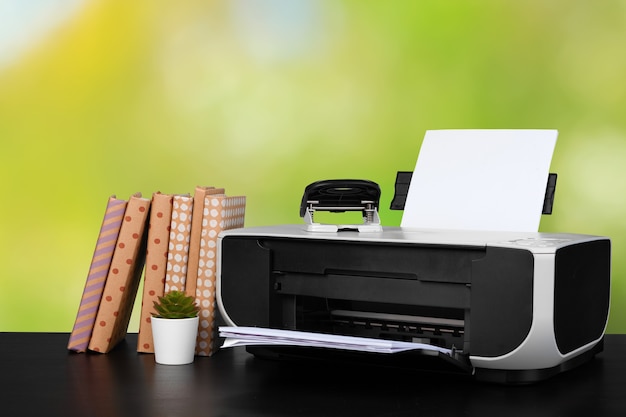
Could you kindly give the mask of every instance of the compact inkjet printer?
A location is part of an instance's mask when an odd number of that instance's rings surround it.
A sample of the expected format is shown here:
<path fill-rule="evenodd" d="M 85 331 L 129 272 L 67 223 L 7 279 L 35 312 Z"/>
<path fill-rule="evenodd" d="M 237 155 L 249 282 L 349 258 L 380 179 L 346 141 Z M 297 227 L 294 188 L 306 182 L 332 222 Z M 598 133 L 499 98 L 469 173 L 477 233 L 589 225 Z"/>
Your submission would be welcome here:
<path fill-rule="evenodd" d="M 341 187 L 325 182 L 327 203 L 319 202 L 326 194 L 305 191 L 300 216 L 309 217 L 305 224 L 234 229 L 222 232 L 218 241 L 217 300 L 223 319 L 230 326 L 252 326 L 425 343 L 450 349 L 450 353 L 415 350 L 391 355 L 286 346 L 246 346 L 253 355 L 274 358 L 309 358 L 347 361 L 468 374 L 479 380 L 515 384 L 540 381 L 588 361 L 601 351 L 609 312 L 611 246 L 609 238 L 575 234 L 458 231 L 380 227 L 378 223 L 376 185 L 363 183 Z M 366 232 L 347 226 L 327 230 L 311 228 L 315 205 L 339 212 L 343 208 L 362 211 Z M 363 205 L 354 194 L 363 194 Z"/>

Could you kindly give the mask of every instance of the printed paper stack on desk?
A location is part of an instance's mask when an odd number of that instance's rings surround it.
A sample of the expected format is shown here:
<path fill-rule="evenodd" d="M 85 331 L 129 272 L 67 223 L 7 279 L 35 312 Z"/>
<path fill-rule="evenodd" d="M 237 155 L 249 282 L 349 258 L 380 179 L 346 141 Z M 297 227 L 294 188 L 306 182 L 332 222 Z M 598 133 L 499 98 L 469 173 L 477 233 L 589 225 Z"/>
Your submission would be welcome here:
<path fill-rule="evenodd" d="M 252 345 L 274 345 L 297 346 L 327 348 L 380 353 L 394 353 L 412 350 L 426 350 L 449 354 L 452 350 L 427 344 L 370 338 L 337 335 L 308 332 L 252 327 L 223 326 L 219 328 L 220 336 L 226 338 L 222 348 Z"/>

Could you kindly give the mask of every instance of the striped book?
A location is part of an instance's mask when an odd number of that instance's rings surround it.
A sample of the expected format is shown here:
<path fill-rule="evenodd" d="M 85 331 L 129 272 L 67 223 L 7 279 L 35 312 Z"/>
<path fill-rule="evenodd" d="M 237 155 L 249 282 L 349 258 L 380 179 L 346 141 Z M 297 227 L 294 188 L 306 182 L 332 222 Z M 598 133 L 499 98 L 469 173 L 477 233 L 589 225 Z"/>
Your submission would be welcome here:
<path fill-rule="evenodd" d="M 108 200 L 103 221 L 99 233 L 95 249 L 90 266 L 75 322 L 72 330 L 67 349 L 78 352 L 85 352 L 91 337 L 94 326 L 96 316 L 102 296 L 105 283 L 121 227 L 123 217 L 127 204 L 125 200 L 118 199 L 113 195 Z"/>
<path fill-rule="evenodd" d="M 147 237 L 147 226 L 151 199 L 143 198 L 139 192 L 130 197 L 127 206 L 117 242 L 104 288 L 100 305 L 97 312 L 93 332 L 88 346 L 89 350 L 102 353 L 107 353 L 121 341 L 126 335 L 131 314 L 140 283 L 145 261 Z"/>

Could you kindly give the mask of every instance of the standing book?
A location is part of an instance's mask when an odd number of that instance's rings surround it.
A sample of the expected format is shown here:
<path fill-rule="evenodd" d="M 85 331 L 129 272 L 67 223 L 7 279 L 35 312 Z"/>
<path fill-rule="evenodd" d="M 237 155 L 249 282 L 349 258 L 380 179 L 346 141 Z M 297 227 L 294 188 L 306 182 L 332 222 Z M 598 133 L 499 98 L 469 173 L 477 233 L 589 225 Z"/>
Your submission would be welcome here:
<path fill-rule="evenodd" d="M 111 263 L 115 247 L 119 234 L 127 202 L 112 195 L 108 200 L 100 230 L 84 288 L 75 322 L 71 333 L 67 348 L 72 351 L 81 352 L 86 352 L 93 330 L 96 316 Z"/>
<path fill-rule="evenodd" d="M 144 279 L 137 347 L 137 352 L 154 353 L 151 321 L 154 301 L 164 294 L 171 216 L 173 195 L 158 193 L 153 193 L 150 213 Z"/>
<path fill-rule="evenodd" d="M 104 353 L 108 352 L 120 342 L 126 335 L 145 260 L 147 222 L 151 200 L 142 197 L 140 193 L 136 193 L 129 199 L 106 281 L 100 305 L 96 316 L 94 328 L 88 348 L 93 351 Z"/>
<path fill-rule="evenodd" d="M 214 353 L 215 323 L 215 315 L 216 311 L 215 298 L 217 247 L 217 237 L 222 230 L 244 227 L 246 197 L 242 196 L 209 195 L 205 197 L 203 216 L 203 226 L 201 238 L 200 255 L 198 270 L 198 276 L 196 292 L 196 301 L 200 309 L 199 315 L 200 319 L 196 347 L 196 354 L 200 356 L 210 356 Z"/>
<path fill-rule="evenodd" d="M 202 229 L 204 204 L 206 195 L 220 194 L 224 194 L 225 190 L 221 188 L 196 186 L 194 194 L 193 211 L 191 226 L 191 231 L 189 247 L 189 255 L 187 269 L 187 276 L 185 284 L 185 291 L 188 296 L 195 297 L 197 284 L 199 259 L 200 245 Z"/>
<path fill-rule="evenodd" d="M 173 195 L 173 201 L 167 262 L 165 286 L 164 292 L 167 293 L 174 290 L 185 291 L 185 284 L 186 280 L 192 217 L 193 211 L 193 197 L 186 195 Z"/>

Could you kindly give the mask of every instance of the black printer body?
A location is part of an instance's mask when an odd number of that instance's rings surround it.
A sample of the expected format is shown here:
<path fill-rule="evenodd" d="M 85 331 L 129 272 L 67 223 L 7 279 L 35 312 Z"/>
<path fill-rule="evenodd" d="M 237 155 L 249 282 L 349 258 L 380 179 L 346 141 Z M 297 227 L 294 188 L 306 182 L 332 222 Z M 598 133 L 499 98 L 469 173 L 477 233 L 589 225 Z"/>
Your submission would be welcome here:
<path fill-rule="evenodd" d="M 314 348 L 291 348 L 280 346 L 248 346 L 248 351 L 258 356 L 305 358 L 336 358 L 388 365 L 465 373 L 481 380 L 506 383 L 531 383 L 547 378 L 585 362 L 600 352 L 609 314 L 611 241 L 604 237 L 570 234 L 428 230 L 386 227 L 379 232 L 340 231 L 329 233 L 309 232 L 301 224 L 226 230 L 218 238 L 217 301 L 223 319 L 231 326 L 254 326 L 425 343 L 452 349 L 450 354 L 417 351 L 393 355 L 327 351 Z"/>

